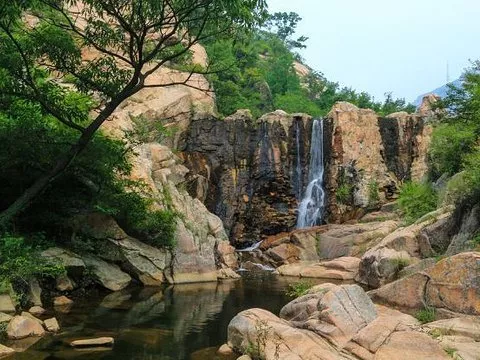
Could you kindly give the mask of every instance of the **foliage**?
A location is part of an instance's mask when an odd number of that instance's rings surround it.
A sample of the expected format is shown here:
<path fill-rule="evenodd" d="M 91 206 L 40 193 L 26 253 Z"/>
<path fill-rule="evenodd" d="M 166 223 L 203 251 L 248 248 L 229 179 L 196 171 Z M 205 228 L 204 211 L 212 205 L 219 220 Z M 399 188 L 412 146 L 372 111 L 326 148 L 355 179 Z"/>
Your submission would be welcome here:
<path fill-rule="evenodd" d="M 210 72 L 192 63 L 191 48 L 199 42 L 211 38 L 232 38 L 238 30 L 248 29 L 265 19 L 265 1 L 222 0 L 176 1 L 145 0 L 140 2 L 123 0 L 86 0 L 72 13 L 72 1 L 42 0 L 15 1 L 0 4 L 0 107 L 7 110 L 16 103 L 23 102 L 30 107 L 37 107 L 43 115 L 48 115 L 52 124 L 48 134 L 63 125 L 75 132 L 65 147 L 56 152 L 55 160 L 46 167 L 37 168 L 35 180 L 18 195 L 9 201 L 0 214 L 0 224 L 5 225 L 36 200 L 57 178 L 62 177 L 74 160 L 94 142 L 98 130 L 124 100 L 146 87 L 165 87 L 175 85 L 187 85 L 192 74 Z M 168 63 L 191 73 L 183 79 L 163 82 L 147 81 L 151 75 Z M 27 10 L 36 20 L 28 24 L 21 16 Z M 87 104 L 82 100 L 93 95 L 97 101 Z M 65 78 L 71 84 L 67 87 L 61 80 Z M 100 56 L 84 56 L 95 51 Z M 42 159 L 33 158 L 34 165 Z"/>
<path fill-rule="evenodd" d="M 452 123 L 444 123 L 437 126 L 433 134 L 429 152 L 430 161 L 435 178 L 443 174 L 453 175 L 461 170 L 463 166 L 463 161 L 467 155 L 473 151 L 476 142 L 477 136 L 475 132 L 475 125 L 454 122 Z"/>
<path fill-rule="evenodd" d="M 351 185 L 346 183 L 342 183 L 337 189 L 335 194 L 337 202 L 341 204 L 348 204 L 352 197 L 353 186 Z"/>
<path fill-rule="evenodd" d="M 0 342 L 2 342 L 6 340 L 7 338 L 7 334 L 6 329 L 7 331 L 8 322 L 0 322 Z"/>
<path fill-rule="evenodd" d="M 375 180 L 373 180 L 369 182 L 368 187 L 368 206 L 369 208 L 373 208 L 377 206 L 379 204 L 380 200 L 379 192 L 378 187 L 378 182 Z"/>
<path fill-rule="evenodd" d="M 436 320 L 436 309 L 433 307 L 426 306 L 424 309 L 420 310 L 415 314 L 415 318 L 421 322 L 423 324 L 432 322 Z"/>
<path fill-rule="evenodd" d="M 295 63 L 300 57 L 291 50 L 304 47 L 307 37 L 292 38 L 301 18 L 293 12 L 269 15 L 265 26 L 244 34 L 233 40 L 209 40 L 204 42 L 209 58 L 214 59 L 222 70 L 210 75 L 209 79 L 215 90 L 218 111 L 225 116 L 229 115 L 242 108 L 250 109 L 255 118 L 275 109 L 282 109 L 290 113 L 301 112 L 308 113 L 314 116 L 322 116 L 328 113 L 336 101 L 347 101 L 362 108 L 371 108 L 383 115 L 399 111 L 415 111 L 414 105 L 406 104 L 405 99 L 394 99 L 391 93 L 385 94 L 386 98 L 384 102 L 376 102 L 372 96 L 364 92 L 359 93 L 348 87 L 341 88 L 338 83 L 329 81 L 319 72 L 310 69 L 308 74 L 302 77 L 295 71 Z"/>
<path fill-rule="evenodd" d="M 296 39 L 292 39 L 292 37 L 295 33 L 296 28 L 298 24 L 302 19 L 297 13 L 293 12 L 276 12 L 268 17 L 265 25 L 268 30 L 276 34 L 278 38 L 282 40 L 286 44 L 289 49 L 298 48 L 306 48 L 305 42 L 309 39 L 305 36 L 301 36 Z"/>
<path fill-rule="evenodd" d="M 394 273 L 398 275 L 398 273 L 406 267 L 410 265 L 410 261 L 408 258 L 398 257 L 396 258 L 394 258 L 390 259 L 390 264 L 393 268 L 394 269 Z"/>
<path fill-rule="evenodd" d="M 249 342 L 247 346 L 243 351 L 244 353 L 248 355 L 254 360 L 260 360 L 265 358 L 265 352 L 267 345 L 268 340 L 272 341 L 275 347 L 275 351 L 273 355 L 275 360 L 279 359 L 279 352 L 281 343 L 281 339 L 275 333 L 272 338 L 272 332 L 273 328 L 269 325 L 267 321 L 263 320 L 256 320 L 255 325 L 255 342 Z"/>
<path fill-rule="evenodd" d="M 437 205 L 437 195 L 434 189 L 428 184 L 423 183 L 407 182 L 402 186 L 397 203 L 405 218 L 405 220 L 408 224 L 412 223 L 424 215 L 436 209 Z"/>
<path fill-rule="evenodd" d="M 453 358 L 455 358 L 455 354 L 457 351 L 457 349 L 455 348 L 450 347 L 446 347 L 445 349 L 444 347 L 444 350 L 447 354 L 448 355 Z"/>
<path fill-rule="evenodd" d="M 480 247 L 480 233 L 476 233 L 471 240 L 472 247 L 475 249 L 479 249 Z"/>
<path fill-rule="evenodd" d="M 148 198 L 145 186 L 139 182 L 131 181 L 126 178 L 131 170 L 129 159 L 133 149 L 123 141 L 109 138 L 98 132 L 84 151 L 75 158 L 61 177 L 57 178 L 16 221 L 17 228 L 26 233 L 41 231 L 47 231 L 52 238 L 61 238 L 68 229 L 69 220 L 77 214 L 98 211 L 111 215 L 129 230 L 140 235 L 154 244 L 172 245 L 174 220 L 172 212 L 150 211 L 153 200 Z M 57 154 L 66 151 L 77 135 L 75 130 L 56 121 L 49 115 L 44 114 L 40 106 L 19 100 L 0 108 L 0 160 L 2 167 L 0 174 L 0 208 L 4 209 L 39 177 L 43 172 L 54 164 Z M 90 102 L 87 97 L 77 98 L 78 105 L 88 111 Z"/>
<path fill-rule="evenodd" d="M 456 87 L 451 84 L 447 97 L 438 105 L 443 115 L 440 124 L 435 128 L 430 151 L 430 160 L 433 170 L 433 175 L 434 180 L 446 172 L 449 176 L 462 171 L 461 176 L 453 177 L 446 192 L 453 200 L 447 199 L 449 201 L 460 201 L 480 192 L 480 149 L 478 148 L 480 137 L 480 61 L 474 61 L 462 76 L 462 85 Z"/>
<path fill-rule="evenodd" d="M 31 278 L 53 277 L 62 273 L 65 271 L 63 266 L 59 264 L 48 262 L 38 255 L 42 245 L 38 245 L 38 239 L 31 239 L 28 241 L 24 238 L 5 234 L 0 237 L 0 283 L 4 284 L 21 282 L 26 285 Z M 37 243 L 32 246 L 32 240 Z"/>
<path fill-rule="evenodd" d="M 286 291 L 286 295 L 290 297 L 295 298 L 305 295 L 313 286 L 313 283 L 309 281 L 301 281 L 293 284 L 289 284 L 288 290 Z"/>

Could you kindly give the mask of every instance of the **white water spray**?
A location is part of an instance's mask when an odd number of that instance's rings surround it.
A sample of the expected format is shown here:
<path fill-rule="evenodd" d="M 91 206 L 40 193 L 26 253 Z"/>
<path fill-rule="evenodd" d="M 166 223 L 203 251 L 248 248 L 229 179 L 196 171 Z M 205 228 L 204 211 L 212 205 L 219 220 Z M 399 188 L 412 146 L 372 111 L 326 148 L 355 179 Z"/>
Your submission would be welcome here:
<path fill-rule="evenodd" d="M 323 150 L 323 120 L 316 119 L 313 123 L 312 128 L 312 132 L 310 156 L 309 183 L 302 201 L 299 207 L 297 223 L 297 228 L 303 228 L 315 226 L 321 224 L 323 219 L 325 204 L 325 192 L 323 188 L 324 167 Z"/>

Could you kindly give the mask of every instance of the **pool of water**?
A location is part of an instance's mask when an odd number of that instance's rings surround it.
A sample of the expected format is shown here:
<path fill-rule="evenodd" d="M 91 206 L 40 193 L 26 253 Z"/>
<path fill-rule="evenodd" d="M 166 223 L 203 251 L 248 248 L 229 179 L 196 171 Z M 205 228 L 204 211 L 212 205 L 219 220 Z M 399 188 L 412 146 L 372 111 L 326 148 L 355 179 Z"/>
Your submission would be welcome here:
<path fill-rule="evenodd" d="M 176 285 L 164 288 L 136 288 L 101 296 L 93 296 L 83 300 L 78 300 L 68 314 L 55 314 L 63 330 L 57 335 L 43 338 L 23 353 L 13 356 L 14 360 L 49 360 L 66 359 L 91 360 L 95 359 L 110 360 L 165 360 L 169 359 L 208 360 L 216 359 L 215 352 L 220 345 L 226 342 L 228 323 L 240 311 L 255 307 L 263 308 L 277 314 L 290 299 L 284 294 L 290 283 L 298 282 L 298 279 L 280 277 L 270 274 L 244 275 L 241 280 L 212 283 Z M 112 349 L 76 350 L 69 347 L 69 342 L 76 339 L 101 336 L 111 336 L 115 338 L 115 344 Z"/>

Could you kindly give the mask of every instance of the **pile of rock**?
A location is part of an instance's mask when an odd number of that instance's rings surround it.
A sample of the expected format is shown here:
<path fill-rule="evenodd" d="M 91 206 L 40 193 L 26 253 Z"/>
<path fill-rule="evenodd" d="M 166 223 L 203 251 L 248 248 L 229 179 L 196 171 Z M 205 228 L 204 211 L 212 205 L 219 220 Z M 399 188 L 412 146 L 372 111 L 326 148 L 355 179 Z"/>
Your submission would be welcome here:
<path fill-rule="evenodd" d="M 271 359 L 361 359 L 365 360 L 382 359 L 428 359 L 437 360 L 450 358 L 444 349 L 461 339 L 444 336 L 440 340 L 432 330 L 445 328 L 449 324 L 432 323 L 424 327 L 412 316 L 373 303 L 364 291 L 357 285 L 343 285 L 323 284 L 313 288 L 305 295 L 287 304 L 280 312 L 280 317 L 261 309 L 252 309 L 241 312 L 230 322 L 228 329 L 228 346 L 236 352 Z M 468 334 L 470 340 L 460 344 L 459 351 L 464 355 L 480 349 L 474 338 L 480 336 L 480 328 L 475 329 L 473 323 L 464 320 L 451 334 L 458 337 Z M 463 359 L 476 359 L 473 357 L 466 357 Z"/>
<path fill-rule="evenodd" d="M 60 329 L 59 323 L 55 317 L 46 317 L 43 315 L 47 312 L 42 307 L 38 306 L 34 306 L 27 312 L 22 312 L 17 316 L 13 311 L 11 315 L 1 312 L 0 313 L 0 323 L 5 329 L 5 334 L 10 343 L 11 348 L 0 344 L 0 358 L 14 353 L 16 349 L 24 350 L 24 348 L 16 346 L 15 341 L 30 338 L 40 338 L 47 333 L 57 333 Z"/>

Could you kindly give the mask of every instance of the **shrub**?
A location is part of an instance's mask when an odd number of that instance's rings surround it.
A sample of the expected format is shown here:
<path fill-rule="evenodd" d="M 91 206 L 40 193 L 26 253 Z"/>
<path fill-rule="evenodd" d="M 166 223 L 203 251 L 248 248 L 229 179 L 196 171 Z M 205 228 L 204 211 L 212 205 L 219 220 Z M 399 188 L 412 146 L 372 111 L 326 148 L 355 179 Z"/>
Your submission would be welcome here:
<path fill-rule="evenodd" d="M 353 186 L 349 184 L 345 183 L 342 183 L 337 189 L 335 194 L 337 202 L 341 204 L 348 204 L 350 201 L 352 196 Z"/>
<path fill-rule="evenodd" d="M 423 309 L 419 311 L 415 314 L 415 317 L 423 324 L 435 321 L 436 319 L 436 309 L 433 307 L 428 307 L 428 306 Z"/>
<path fill-rule="evenodd" d="M 2 235 L 0 238 L 0 283 L 4 285 L 1 287 L 7 287 L 9 283 L 20 283 L 27 284 L 29 280 L 33 278 L 52 277 L 62 274 L 65 270 L 62 264 L 48 262 L 38 255 L 42 247 L 36 245 L 32 245 L 22 237 L 17 237 L 10 235 Z"/>
<path fill-rule="evenodd" d="M 368 207 L 371 208 L 378 206 L 380 199 L 378 187 L 378 184 L 376 180 L 373 180 L 369 182 L 368 187 Z"/>
<path fill-rule="evenodd" d="M 432 140 L 429 151 L 430 162 L 435 175 L 439 176 L 445 173 L 452 175 L 458 172 L 462 169 L 462 161 L 466 155 L 472 152 L 477 138 L 474 125 L 467 125 L 463 123 L 450 123 L 446 124 L 442 124 L 436 127 L 433 133 Z"/>
<path fill-rule="evenodd" d="M 436 209 L 437 205 L 437 194 L 429 184 L 409 182 L 402 186 L 397 203 L 400 209 L 404 213 L 405 220 L 409 225 L 424 215 Z"/>
<path fill-rule="evenodd" d="M 290 297 L 295 298 L 305 295 L 313 285 L 310 281 L 301 281 L 299 282 L 294 284 L 290 284 L 288 290 L 286 291 L 286 295 Z"/>

